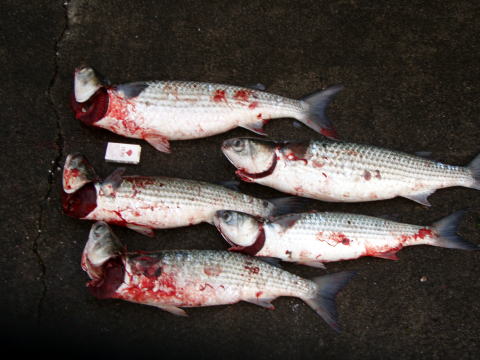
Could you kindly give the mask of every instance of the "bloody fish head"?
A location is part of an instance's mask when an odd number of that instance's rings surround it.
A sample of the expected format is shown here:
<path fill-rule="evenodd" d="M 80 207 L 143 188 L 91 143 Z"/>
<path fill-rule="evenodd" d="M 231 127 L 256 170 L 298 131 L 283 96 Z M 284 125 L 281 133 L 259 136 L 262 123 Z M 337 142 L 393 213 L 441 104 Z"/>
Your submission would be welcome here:
<path fill-rule="evenodd" d="M 246 173 L 251 174 L 261 174 L 265 176 L 269 175 L 274 169 L 274 165 L 276 164 L 276 153 L 275 155 L 276 144 L 271 141 L 261 139 L 247 138 L 233 138 L 224 141 L 221 148 L 223 153 L 234 166 Z"/>
<path fill-rule="evenodd" d="M 91 125 L 103 118 L 108 110 L 109 100 L 108 92 L 105 86 L 100 80 L 95 71 L 90 67 L 83 66 L 75 69 L 74 82 L 74 92 L 71 98 L 71 105 L 77 119 L 88 125 Z"/>
<path fill-rule="evenodd" d="M 67 156 L 63 170 L 63 190 L 69 194 L 75 192 L 86 184 L 95 181 L 99 179 L 90 163 L 88 161 L 86 157 L 78 153 L 70 154 Z"/>
<path fill-rule="evenodd" d="M 259 235 L 262 225 L 256 218 L 245 213 L 228 210 L 220 210 L 215 213 L 214 220 L 214 224 L 225 239 L 230 245 L 235 246 L 248 247 L 255 243 Z"/>
<path fill-rule="evenodd" d="M 83 270 L 87 272 L 92 281 L 87 283 L 94 295 L 100 298 L 107 298 L 111 296 L 123 281 L 125 271 L 122 256 L 124 252 L 123 246 L 107 224 L 105 222 L 99 221 L 92 225 L 86 245 L 82 254 L 81 266 Z"/>
<path fill-rule="evenodd" d="M 63 176 L 62 207 L 65 214 L 77 218 L 83 218 L 96 208 L 97 191 L 93 182 L 99 179 L 93 168 L 85 157 L 80 154 L 68 154 L 64 167 Z"/>

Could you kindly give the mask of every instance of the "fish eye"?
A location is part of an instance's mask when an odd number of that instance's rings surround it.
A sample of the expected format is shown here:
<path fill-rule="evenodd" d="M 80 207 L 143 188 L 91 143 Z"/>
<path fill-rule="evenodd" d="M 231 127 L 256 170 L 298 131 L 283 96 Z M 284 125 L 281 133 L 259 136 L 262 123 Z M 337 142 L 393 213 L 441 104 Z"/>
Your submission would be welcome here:
<path fill-rule="evenodd" d="M 223 220 L 227 223 L 227 224 L 231 222 L 232 218 L 232 217 L 231 213 L 227 212 L 224 212 L 222 215 Z"/>
<path fill-rule="evenodd" d="M 233 151 L 240 152 L 244 149 L 245 145 L 243 140 L 239 139 L 235 139 L 232 144 Z"/>

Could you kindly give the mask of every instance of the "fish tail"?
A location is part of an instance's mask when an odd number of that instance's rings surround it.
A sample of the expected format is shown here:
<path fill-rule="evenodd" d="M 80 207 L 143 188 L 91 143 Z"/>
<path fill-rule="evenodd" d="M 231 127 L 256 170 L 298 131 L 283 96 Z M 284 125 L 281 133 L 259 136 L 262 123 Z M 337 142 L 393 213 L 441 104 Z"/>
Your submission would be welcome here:
<path fill-rule="evenodd" d="M 284 197 L 271 199 L 267 200 L 273 205 L 273 207 L 270 213 L 270 217 L 274 217 L 291 213 L 299 212 L 305 210 L 306 205 L 312 201 L 308 199 L 292 196 L 288 197 Z"/>
<path fill-rule="evenodd" d="M 335 95 L 343 89 L 343 85 L 335 85 L 329 87 L 322 91 L 316 92 L 301 99 L 308 105 L 304 118 L 299 120 L 309 127 L 326 137 L 336 139 L 337 135 L 336 131 L 326 114 L 326 110 L 329 104 L 333 99 Z"/>
<path fill-rule="evenodd" d="M 480 190 L 480 154 L 479 154 L 469 163 L 468 167 L 471 171 L 473 179 L 474 181 L 472 186 L 470 187 L 475 189 Z"/>
<path fill-rule="evenodd" d="M 458 228 L 461 220 L 466 211 L 460 210 L 434 223 L 432 227 L 438 235 L 433 241 L 432 245 L 447 248 L 467 250 L 479 250 L 480 248 L 476 245 L 464 239 L 457 234 Z"/>
<path fill-rule="evenodd" d="M 313 297 L 304 299 L 304 301 L 324 319 L 332 328 L 338 332 L 340 332 L 340 328 L 338 324 L 338 316 L 336 306 L 335 298 L 338 293 L 351 279 L 356 273 L 352 271 L 347 271 L 331 274 L 311 279 L 316 283 L 317 287 L 316 292 Z"/>

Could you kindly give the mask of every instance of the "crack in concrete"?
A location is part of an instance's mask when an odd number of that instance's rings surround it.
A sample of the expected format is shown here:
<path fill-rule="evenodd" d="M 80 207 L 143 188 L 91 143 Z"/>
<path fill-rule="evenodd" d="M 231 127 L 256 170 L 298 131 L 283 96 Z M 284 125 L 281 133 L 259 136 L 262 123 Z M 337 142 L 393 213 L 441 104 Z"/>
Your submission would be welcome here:
<path fill-rule="evenodd" d="M 40 280 L 42 284 L 42 293 L 38 302 L 37 309 L 37 322 L 40 324 L 43 304 L 47 293 L 47 286 L 45 278 L 47 270 L 46 265 L 39 251 L 38 246 L 39 241 L 42 235 L 42 229 L 43 225 L 45 208 L 48 204 L 53 187 L 56 173 L 63 155 L 64 141 L 63 130 L 61 124 L 61 118 L 53 97 L 52 90 L 55 85 L 59 71 L 59 65 L 58 61 L 60 48 L 60 45 L 69 27 L 68 6 L 69 2 L 62 3 L 64 14 L 64 25 L 59 35 L 55 41 L 53 49 L 54 51 L 54 57 L 53 74 L 47 88 L 47 100 L 55 115 L 57 132 L 55 143 L 57 150 L 57 155 L 51 162 L 48 178 L 48 189 L 41 202 L 39 215 L 37 220 L 38 226 L 38 235 L 33 239 L 32 250 L 37 258 L 41 271 Z"/>

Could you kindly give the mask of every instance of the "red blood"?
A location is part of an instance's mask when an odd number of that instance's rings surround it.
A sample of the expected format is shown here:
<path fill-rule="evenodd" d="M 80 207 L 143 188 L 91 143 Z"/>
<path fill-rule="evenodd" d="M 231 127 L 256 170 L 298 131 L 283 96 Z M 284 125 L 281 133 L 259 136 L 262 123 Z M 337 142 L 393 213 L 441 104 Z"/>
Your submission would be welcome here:
<path fill-rule="evenodd" d="M 338 139 L 338 135 L 335 129 L 331 129 L 321 128 L 319 133 L 329 138 Z"/>
<path fill-rule="evenodd" d="M 249 173 L 244 170 L 245 169 L 239 169 L 236 171 L 236 175 L 240 177 L 240 179 L 246 182 L 253 182 L 252 178 L 253 179 L 256 179 L 265 177 L 272 174 L 276 167 L 278 158 L 275 153 L 274 153 L 271 165 L 268 169 L 262 172 L 258 173 Z"/>
<path fill-rule="evenodd" d="M 323 167 L 325 164 L 315 160 L 316 161 L 312 161 L 314 162 L 312 163 L 314 167 L 319 168 Z"/>
<path fill-rule="evenodd" d="M 199 289 L 200 291 L 204 291 L 207 287 L 211 287 L 209 288 L 213 289 L 215 288 L 211 285 L 207 283 L 206 283 L 202 285 L 201 285 Z"/>
<path fill-rule="evenodd" d="M 423 239 L 428 236 L 429 237 L 433 237 L 433 232 L 429 229 L 423 228 L 419 230 L 418 233 L 413 235 L 414 239 L 419 239 L 417 238 Z"/>
<path fill-rule="evenodd" d="M 254 101 L 250 103 L 248 107 L 248 108 L 252 110 L 256 108 L 258 106 L 258 102 L 256 101 Z"/>
<path fill-rule="evenodd" d="M 326 173 L 322 172 L 322 174 L 326 179 L 328 177 Z"/>
<path fill-rule="evenodd" d="M 258 291 L 257 293 L 256 291 L 256 297 L 258 298 L 264 293 L 262 291 Z"/>
<path fill-rule="evenodd" d="M 369 181 L 371 178 L 371 173 L 369 171 L 365 170 L 364 173 L 364 175 L 363 175 L 365 179 L 365 180 Z"/>
<path fill-rule="evenodd" d="M 258 113 L 256 117 L 259 119 L 263 118 L 262 117 L 262 115 L 260 112 L 259 115 Z"/>
<path fill-rule="evenodd" d="M 107 112 L 109 105 L 110 99 L 106 88 L 100 88 L 88 101 L 81 103 L 77 102 L 73 93 L 71 99 L 71 106 L 74 112 L 74 115 L 76 119 L 80 120 L 87 125 L 92 125 L 103 118 Z"/>
<path fill-rule="evenodd" d="M 252 92 L 253 91 L 247 90 L 239 90 L 234 93 L 233 98 L 238 101 L 243 102 L 248 102 L 250 96 Z"/>
<path fill-rule="evenodd" d="M 89 183 L 73 193 L 69 194 L 62 192 L 62 206 L 64 213 L 70 216 L 77 218 L 84 218 L 96 208 L 97 204 L 96 200 L 97 200 L 96 190 L 94 184 Z"/>
<path fill-rule="evenodd" d="M 221 101 L 227 102 L 225 94 L 225 90 L 216 90 L 213 95 L 213 101 L 216 102 L 223 102 Z"/>
<path fill-rule="evenodd" d="M 288 160 L 295 161 L 303 161 L 306 166 L 308 164 L 308 161 L 305 159 L 299 157 L 295 155 L 296 154 L 292 152 L 290 153 L 286 156 Z"/>
<path fill-rule="evenodd" d="M 104 299 L 114 297 L 115 292 L 118 288 L 123 282 L 124 278 L 125 270 L 124 265 L 119 257 L 107 261 L 103 266 L 103 277 L 99 280 L 93 280 L 88 283 L 87 284 L 91 293 L 96 297 L 100 299 Z"/>
<path fill-rule="evenodd" d="M 132 151 L 130 148 L 126 153 L 128 156 L 131 156 L 133 152 Z"/>
<path fill-rule="evenodd" d="M 72 188 L 71 181 L 73 180 L 80 175 L 80 173 L 78 169 L 64 169 L 63 175 L 63 179 L 65 184 L 66 189 L 70 190 Z"/>
<path fill-rule="evenodd" d="M 259 271 L 259 267 L 253 266 L 244 266 L 244 268 L 248 270 L 250 274 L 258 274 L 260 270 Z"/>
<path fill-rule="evenodd" d="M 245 247 L 241 246 L 232 247 L 229 249 L 230 251 L 241 252 L 248 255 L 255 256 L 263 247 L 265 243 L 265 234 L 263 226 L 263 223 L 259 223 L 259 233 L 256 240 L 255 241 L 252 245 L 248 246 Z M 252 264 L 247 259 L 246 264 L 248 265 Z"/>

